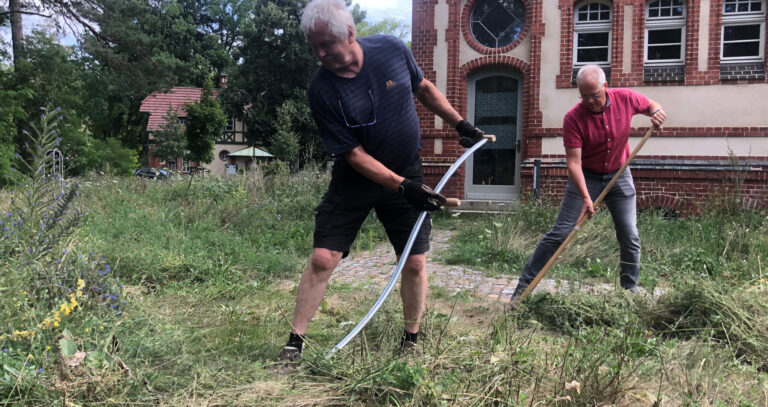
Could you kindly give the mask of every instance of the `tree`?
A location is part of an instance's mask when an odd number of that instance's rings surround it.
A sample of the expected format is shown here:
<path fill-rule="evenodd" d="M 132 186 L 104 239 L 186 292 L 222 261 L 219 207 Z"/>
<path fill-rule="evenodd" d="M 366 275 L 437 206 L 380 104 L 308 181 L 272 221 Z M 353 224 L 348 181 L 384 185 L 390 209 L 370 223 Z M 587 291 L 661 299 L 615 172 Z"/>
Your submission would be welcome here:
<path fill-rule="evenodd" d="M 161 158 L 166 161 L 173 159 L 174 160 L 180 157 L 185 157 L 187 150 L 187 141 L 185 132 L 183 127 L 179 122 L 178 116 L 170 105 L 167 112 L 163 118 L 164 122 L 160 130 L 153 133 L 154 141 L 154 155 Z"/>
<path fill-rule="evenodd" d="M 411 31 L 410 25 L 393 18 L 386 18 L 376 23 L 372 24 L 367 21 L 362 21 L 356 24 L 356 28 L 358 37 L 362 37 L 377 34 L 385 34 L 397 36 L 399 38 L 404 41 L 410 37 Z M 407 41 L 408 46 L 410 47 L 410 41 Z"/>
<path fill-rule="evenodd" d="M 101 33 L 88 18 L 102 11 L 98 0 L 43 0 L 25 3 L 21 0 L 9 0 L 8 9 L 0 9 L 0 23 L 4 23 L 5 18 L 10 19 L 14 66 L 24 58 L 23 20 L 22 15 L 34 15 L 49 18 L 58 17 L 62 20 L 54 20 L 57 26 L 60 26 L 60 21 L 74 31 L 74 26 L 78 26 L 83 28 L 106 43 L 113 42 Z"/>
<path fill-rule="evenodd" d="M 0 100 L 4 101 L 0 105 L 0 186 L 12 184 L 15 182 L 15 173 L 11 171 L 11 167 L 16 151 L 14 140 L 17 130 L 17 123 L 25 119 L 26 115 L 21 106 L 25 99 L 31 98 L 31 93 L 27 90 L 21 92 L 9 89 L 12 78 L 10 73 L 0 66 Z"/>
<path fill-rule="evenodd" d="M 195 161 L 199 163 L 210 163 L 213 159 L 213 151 L 215 142 L 221 135 L 224 129 L 226 122 L 226 117 L 217 100 L 213 98 L 213 85 L 210 77 L 204 81 L 201 98 L 198 103 L 185 105 L 187 116 L 186 138 L 189 152 L 188 156 L 191 161 Z"/>

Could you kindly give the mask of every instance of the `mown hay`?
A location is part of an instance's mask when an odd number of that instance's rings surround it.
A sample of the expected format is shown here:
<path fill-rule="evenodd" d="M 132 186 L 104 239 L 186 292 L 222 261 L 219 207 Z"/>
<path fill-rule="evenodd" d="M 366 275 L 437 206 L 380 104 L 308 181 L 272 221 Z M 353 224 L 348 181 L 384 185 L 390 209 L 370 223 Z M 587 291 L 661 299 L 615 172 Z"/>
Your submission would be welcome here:
<path fill-rule="evenodd" d="M 737 356 L 753 364 L 760 370 L 768 370 L 768 297 L 765 292 L 754 287 L 734 287 L 716 286 L 711 283 L 700 282 L 683 287 L 679 287 L 660 297 L 647 318 L 650 328 L 659 334 L 667 336 L 689 336 L 697 334 L 707 335 L 726 344 L 735 351 Z"/>
<path fill-rule="evenodd" d="M 536 295 L 524 304 L 522 320 L 533 319 L 553 329 L 567 333 L 589 326 L 622 327 L 631 324 L 661 337 L 683 337 L 704 336 L 720 342 L 732 349 L 737 357 L 763 371 L 768 370 L 768 297 L 764 286 L 731 287 L 700 281 L 695 284 L 679 286 L 656 299 L 620 292 L 595 296 L 577 293 L 566 296 L 543 294 Z"/>

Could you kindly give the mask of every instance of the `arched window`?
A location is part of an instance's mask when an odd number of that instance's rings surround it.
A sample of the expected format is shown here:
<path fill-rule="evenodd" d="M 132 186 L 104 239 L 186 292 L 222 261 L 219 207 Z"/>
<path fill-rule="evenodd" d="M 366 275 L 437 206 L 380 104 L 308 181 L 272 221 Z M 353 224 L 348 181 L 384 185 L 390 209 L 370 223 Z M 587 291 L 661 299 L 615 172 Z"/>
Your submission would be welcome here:
<path fill-rule="evenodd" d="M 649 65 L 678 65 L 684 63 L 685 23 L 686 14 L 683 0 L 656 0 L 648 3 L 646 9 L 645 62 Z"/>
<path fill-rule="evenodd" d="M 611 33 L 612 9 L 609 3 L 593 1 L 580 4 L 574 12 L 574 47 L 573 58 L 574 66 L 578 67 L 589 64 L 595 64 L 609 67 L 611 55 Z"/>
<path fill-rule="evenodd" d="M 764 56 L 765 26 L 765 13 L 764 0 L 724 0 L 723 7 L 721 61 L 726 63 L 731 62 L 761 62 Z"/>

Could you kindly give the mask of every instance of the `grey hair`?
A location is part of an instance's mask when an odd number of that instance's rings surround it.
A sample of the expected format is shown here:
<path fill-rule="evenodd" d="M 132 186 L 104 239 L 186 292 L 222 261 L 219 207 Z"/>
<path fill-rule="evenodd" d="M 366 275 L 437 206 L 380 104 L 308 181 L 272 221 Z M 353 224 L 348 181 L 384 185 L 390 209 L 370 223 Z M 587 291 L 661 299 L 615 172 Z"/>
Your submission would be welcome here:
<path fill-rule="evenodd" d="M 600 86 L 601 88 L 606 81 L 605 73 L 601 67 L 597 65 L 586 65 L 579 69 L 577 74 L 576 81 L 579 86 L 588 78 L 593 78 L 597 79 L 599 88 Z"/>
<path fill-rule="evenodd" d="M 355 23 L 352 14 L 343 0 L 311 0 L 304 9 L 301 18 L 300 27 L 306 37 L 314 30 L 317 23 L 321 21 L 327 24 L 331 33 L 340 40 L 346 39 L 348 34 L 348 27 L 352 27 L 352 31 L 356 35 Z"/>

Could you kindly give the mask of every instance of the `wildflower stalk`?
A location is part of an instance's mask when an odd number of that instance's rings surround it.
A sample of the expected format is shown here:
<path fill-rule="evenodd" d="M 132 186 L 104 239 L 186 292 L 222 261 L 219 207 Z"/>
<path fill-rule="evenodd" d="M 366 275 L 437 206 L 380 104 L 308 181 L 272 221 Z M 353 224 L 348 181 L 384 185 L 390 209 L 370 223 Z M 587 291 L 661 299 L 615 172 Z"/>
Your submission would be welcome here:
<path fill-rule="evenodd" d="M 24 133 L 29 139 L 24 145 L 25 160 L 21 155 L 17 155 L 17 161 L 23 181 L 22 185 L 14 194 L 11 204 L 11 211 L 3 216 L 3 231 L 0 235 L 0 253 L 12 256 L 19 254 L 23 264 L 33 264 L 75 231 L 83 213 L 72 205 L 77 194 L 78 184 L 67 185 L 63 179 L 52 171 L 55 164 L 52 152 L 59 144 L 56 128 L 61 117 L 58 109 L 44 108 L 38 123 L 30 123 L 31 132 L 25 130 Z"/>

